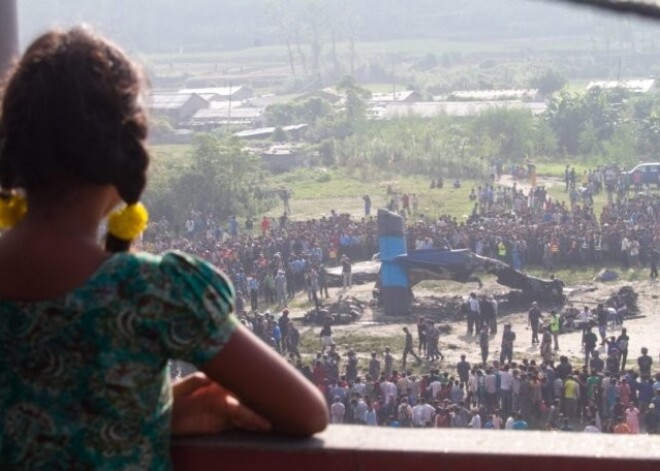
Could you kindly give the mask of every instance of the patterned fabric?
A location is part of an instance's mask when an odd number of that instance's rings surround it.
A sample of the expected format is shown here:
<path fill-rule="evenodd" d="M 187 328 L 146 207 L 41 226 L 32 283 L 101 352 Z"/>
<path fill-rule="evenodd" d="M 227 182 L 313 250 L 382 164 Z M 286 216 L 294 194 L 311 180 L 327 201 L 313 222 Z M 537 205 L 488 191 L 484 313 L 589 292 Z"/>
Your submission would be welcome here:
<path fill-rule="evenodd" d="M 211 359 L 229 340 L 238 322 L 231 312 L 234 294 L 230 283 L 206 261 L 182 253 L 173 252 L 160 256 L 138 253 L 121 253 L 111 256 L 85 284 L 54 300 L 35 302 L 0 302 L 0 468 L 57 470 L 90 469 L 169 469 L 169 431 L 172 401 L 167 362 L 169 358 L 180 359 L 199 366 Z"/>

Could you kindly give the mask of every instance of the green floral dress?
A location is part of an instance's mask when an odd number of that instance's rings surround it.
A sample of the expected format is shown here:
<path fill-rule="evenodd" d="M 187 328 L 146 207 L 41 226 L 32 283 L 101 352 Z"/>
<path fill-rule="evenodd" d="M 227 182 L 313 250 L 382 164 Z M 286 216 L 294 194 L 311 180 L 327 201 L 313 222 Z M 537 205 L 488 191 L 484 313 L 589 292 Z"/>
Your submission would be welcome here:
<path fill-rule="evenodd" d="M 160 256 L 138 253 L 122 253 L 111 256 L 85 284 L 56 299 L 37 302 L 0 302 L 0 468 L 53 470 L 96 469 L 169 469 L 169 432 L 172 400 L 167 363 L 170 358 L 183 360 L 199 366 L 211 359 L 229 340 L 238 322 L 231 313 L 234 295 L 231 285 L 222 274 L 205 261 L 183 253 L 171 252 Z"/>

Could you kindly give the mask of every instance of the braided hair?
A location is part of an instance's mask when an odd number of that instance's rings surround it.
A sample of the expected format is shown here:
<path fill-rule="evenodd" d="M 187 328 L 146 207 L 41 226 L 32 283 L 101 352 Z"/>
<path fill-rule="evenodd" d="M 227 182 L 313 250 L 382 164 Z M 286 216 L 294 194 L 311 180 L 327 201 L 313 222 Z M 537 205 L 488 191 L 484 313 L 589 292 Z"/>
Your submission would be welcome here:
<path fill-rule="evenodd" d="M 138 202 L 145 186 L 149 156 L 144 144 L 147 134 L 147 118 L 141 97 L 144 81 L 143 73 L 119 48 L 83 26 L 66 31 L 49 31 L 36 39 L 8 75 L 0 113 L 0 186 L 4 192 L 21 188 L 34 198 L 46 201 L 57 201 L 81 184 L 115 185 L 120 197 L 129 205 Z M 105 249 L 112 252 L 129 250 L 130 243 L 108 235 Z"/>

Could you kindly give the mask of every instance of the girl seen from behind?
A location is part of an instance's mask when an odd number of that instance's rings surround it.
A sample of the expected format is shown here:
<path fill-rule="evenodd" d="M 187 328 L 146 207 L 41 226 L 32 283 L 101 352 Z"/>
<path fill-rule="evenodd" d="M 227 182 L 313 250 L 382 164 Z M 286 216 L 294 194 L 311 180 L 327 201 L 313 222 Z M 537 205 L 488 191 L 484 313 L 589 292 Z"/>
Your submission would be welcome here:
<path fill-rule="evenodd" d="M 0 460 L 5 466 L 42 469 L 105 468 L 168 469 L 169 435 L 215 433 L 230 428 L 308 435 L 324 429 L 328 421 L 326 403 L 318 390 L 240 324 L 232 313 L 234 291 L 225 276 L 204 260 L 174 251 L 159 256 L 129 251 L 130 243 L 146 226 L 147 213 L 139 201 L 145 186 L 149 157 L 145 145 L 147 122 L 142 96 L 143 80 L 139 70 L 120 49 L 83 27 L 64 32 L 51 31 L 36 39 L 10 73 L 3 90 L 0 117 L 0 224 L 7 230 L 0 239 L 0 418 L 3 430 L 0 440 Z M 169 357 L 191 362 L 203 371 L 171 387 L 167 365 Z M 110 214 L 105 248 L 96 242 L 99 225 Z M 267 392 L 255 382 L 268 385 Z"/>

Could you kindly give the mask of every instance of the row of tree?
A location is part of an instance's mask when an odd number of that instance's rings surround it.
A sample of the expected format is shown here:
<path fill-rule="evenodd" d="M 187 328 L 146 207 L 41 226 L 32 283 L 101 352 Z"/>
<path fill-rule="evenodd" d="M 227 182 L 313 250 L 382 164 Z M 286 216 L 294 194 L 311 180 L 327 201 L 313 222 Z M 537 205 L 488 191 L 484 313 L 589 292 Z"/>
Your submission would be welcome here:
<path fill-rule="evenodd" d="M 629 96 L 624 90 L 604 91 L 596 88 L 583 93 L 562 92 L 549 99 L 547 111 L 538 117 L 523 109 L 494 109 L 471 118 L 458 118 L 441 115 L 432 119 L 408 117 L 385 121 L 370 120 L 365 102 L 368 92 L 356 85 L 350 78 L 346 78 L 336 87 L 346 95 L 344 107 L 334 107 L 320 97 L 311 97 L 284 105 L 276 105 L 267 109 L 266 117 L 273 126 L 304 122 L 311 124 L 306 138 L 320 153 L 325 164 L 336 163 L 353 167 L 370 166 L 374 168 L 415 173 L 458 175 L 488 169 L 488 163 L 497 160 L 520 162 L 527 158 L 565 158 L 570 156 L 627 166 L 642 160 L 657 160 L 660 156 L 660 100 L 654 96 Z"/>

